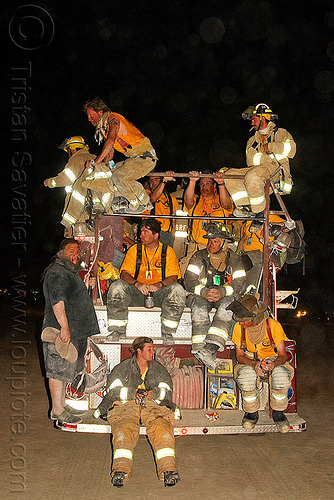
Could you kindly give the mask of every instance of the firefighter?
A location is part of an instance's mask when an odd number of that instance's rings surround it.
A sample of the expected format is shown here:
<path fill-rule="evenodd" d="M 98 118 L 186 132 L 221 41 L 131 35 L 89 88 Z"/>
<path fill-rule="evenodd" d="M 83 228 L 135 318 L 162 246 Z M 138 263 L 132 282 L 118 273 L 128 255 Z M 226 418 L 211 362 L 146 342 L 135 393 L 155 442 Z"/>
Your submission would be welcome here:
<path fill-rule="evenodd" d="M 217 173 L 217 177 L 214 179 L 210 177 L 205 177 L 199 178 L 196 171 L 189 172 L 192 176 L 184 193 L 184 207 L 191 216 L 230 217 L 232 213 L 232 203 L 231 198 L 225 186 L 224 179 L 221 178 L 222 173 Z M 208 222 L 204 218 L 190 220 L 188 227 L 188 245 L 185 256 L 180 263 L 182 277 L 183 276 L 192 255 L 198 250 L 206 248 L 207 242 L 205 238 L 205 232 L 204 225 Z M 199 181 L 200 195 L 195 195 L 195 189 L 197 181 Z"/>
<path fill-rule="evenodd" d="M 175 333 L 185 305 L 186 293 L 184 289 L 178 282 L 180 275 L 179 265 L 174 250 L 169 246 L 159 242 L 160 224 L 156 219 L 143 219 L 140 225 L 140 242 L 130 247 L 127 252 L 121 268 L 121 278 L 111 284 L 108 292 L 107 301 L 108 330 L 110 334 L 107 339 L 114 342 L 119 341 L 120 337 L 125 335 L 126 330 L 128 310 L 128 306 L 145 306 L 145 298 L 153 299 L 154 303 L 161 308 L 161 332 L 164 344 L 174 344 L 173 332 Z"/>
<path fill-rule="evenodd" d="M 89 173 L 85 169 L 85 165 L 86 161 L 92 160 L 96 157 L 89 152 L 89 147 L 81 136 L 73 136 L 64 140 L 59 147 L 68 154 L 69 159 L 64 169 L 57 176 L 44 180 L 44 186 L 51 188 L 61 187 L 65 187 L 66 195 L 63 213 L 61 222 L 65 227 L 65 235 L 71 235 L 71 228 L 78 222 L 84 222 L 93 214 L 102 213 L 104 210 L 101 193 L 89 191 L 82 184 Z"/>
<path fill-rule="evenodd" d="M 184 285 L 189 294 L 187 298 L 187 306 L 191 307 L 192 327 L 192 354 L 211 369 L 216 368 L 216 354 L 219 349 L 224 349 L 225 343 L 228 338 L 232 313 L 226 309 L 229 304 L 244 291 L 244 286 L 246 274 L 240 258 L 231 250 L 227 248 L 227 242 L 233 239 L 227 227 L 221 223 L 209 223 L 206 228 L 207 248 L 198 251 L 192 256 L 184 276 Z M 209 314 L 212 308 L 216 310 L 211 324 Z"/>
<path fill-rule="evenodd" d="M 157 219 L 161 225 L 160 237 L 159 239 L 161 243 L 166 243 L 172 247 L 174 242 L 175 223 L 175 219 L 161 218 L 160 220 L 159 215 L 166 215 L 170 216 L 174 215 L 178 207 L 178 202 L 175 197 L 168 193 L 165 188 L 168 181 L 174 181 L 173 172 L 167 171 L 163 177 L 150 175 L 148 182 L 149 186 L 146 190 L 150 198 L 150 200 L 153 205 L 151 212 L 145 212 L 143 215 L 150 213 L 157 216 Z"/>
<path fill-rule="evenodd" d="M 290 194 L 292 187 L 292 180 L 290 172 L 289 159 L 294 157 L 296 152 L 296 145 L 290 133 L 276 125 L 273 121 L 278 118 L 266 104 L 262 103 L 248 107 L 242 115 L 243 119 L 251 121 L 252 126 L 251 130 L 255 129 L 255 134 L 248 140 L 246 148 L 246 158 L 247 168 L 235 169 L 229 169 L 227 174 L 244 174 L 244 179 L 226 179 L 225 183 L 236 207 L 233 214 L 237 217 L 251 216 L 263 217 L 265 205 L 264 185 L 266 180 L 279 168 L 273 179 L 279 193 Z M 262 228 L 261 221 L 252 221 L 251 231 L 255 232 Z"/>
<path fill-rule="evenodd" d="M 246 294 L 252 288 L 257 288 L 262 275 L 263 251 L 264 239 L 263 232 L 263 228 L 256 232 L 251 231 L 250 227 L 252 223 L 250 220 L 243 223 L 242 236 L 238 244 L 237 254 L 241 255 L 247 273 L 247 282 L 253 287 L 246 288 Z M 290 243 L 291 237 L 289 233 L 289 229 L 285 226 L 286 221 L 277 215 L 273 214 L 269 214 L 269 235 L 270 257 L 271 261 L 275 264 L 276 269 L 281 269 L 285 262 L 287 253 L 287 249 Z M 247 258 L 252 265 L 248 266 Z"/>
<path fill-rule="evenodd" d="M 231 214 L 232 204 L 231 199 L 225 185 L 224 179 L 220 177 L 221 174 L 217 173 L 217 178 L 206 177 L 198 178 L 198 172 L 193 171 L 188 173 L 194 177 L 190 177 L 188 186 L 184 194 L 184 204 L 190 216 L 210 216 L 229 217 Z M 189 240 L 196 243 L 196 249 L 200 249 L 206 247 L 205 230 L 203 227 L 203 220 L 193 220 L 191 231 L 189 235 Z M 195 188 L 197 180 L 199 181 L 200 195 L 195 195 Z"/>
<path fill-rule="evenodd" d="M 284 413 L 288 403 L 288 393 L 294 373 L 294 369 L 287 361 L 287 355 L 284 342 L 287 338 L 281 324 L 269 316 L 266 304 L 253 295 L 246 295 L 240 299 L 230 304 L 228 308 L 234 313 L 233 318 L 236 322 L 233 329 L 232 340 L 236 346 L 236 355 L 238 363 L 235 367 L 234 376 L 241 392 L 243 409 L 245 413 L 241 425 L 246 429 L 253 429 L 258 421 L 260 404 L 259 395 L 259 384 L 260 380 L 269 376 L 270 396 L 270 405 L 273 411 L 272 416 L 280 433 L 287 433 L 291 427 Z"/>
<path fill-rule="evenodd" d="M 138 180 L 148 174 L 156 165 L 157 157 L 149 139 L 142 134 L 133 124 L 121 115 L 110 110 L 103 100 L 97 98 L 86 102 L 83 109 L 88 119 L 95 127 L 95 138 L 99 145 L 104 142 L 101 152 L 93 162 L 87 163 L 87 167 L 91 172 L 85 182 L 85 186 L 104 191 L 108 191 L 109 195 L 108 205 L 116 213 L 130 213 L 139 214 L 152 208 L 148 195 L 142 185 Z M 113 158 L 115 149 L 125 155 L 125 159 L 115 164 Z"/>
<path fill-rule="evenodd" d="M 132 357 L 123 361 L 113 368 L 107 379 L 107 393 L 98 408 L 94 413 L 95 418 L 107 418 L 111 427 L 113 450 L 113 458 L 111 476 L 111 483 L 117 487 L 122 487 L 125 480 L 131 477 L 133 452 L 139 438 L 140 422 L 144 425 L 155 455 L 158 478 L 164 481 L 164 486 L 175 486 L 180 479 L 176 466 L 175 453 L 174 423 L 176 406 L 172 401 L 172 380 L 166 368 L 154 359 L 154 348 L 152 339 L 145 337 L 139 337 L 134 340 L 130 349 Z"/>

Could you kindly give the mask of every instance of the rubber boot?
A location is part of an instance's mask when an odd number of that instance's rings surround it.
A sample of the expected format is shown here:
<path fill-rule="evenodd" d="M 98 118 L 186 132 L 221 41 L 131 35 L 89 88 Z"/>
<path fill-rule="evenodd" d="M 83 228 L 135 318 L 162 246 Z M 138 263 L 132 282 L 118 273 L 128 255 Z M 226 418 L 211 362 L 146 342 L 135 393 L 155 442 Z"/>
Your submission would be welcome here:
<path fill-rule="evenodd" d="M 280 433 L 285 433 L 289 432 L 290 428 L 290 426 L 289 422 L 287 418 L 282 411 L 273 410 L 272 414 L 273 420 L 275 423 Z"/>
<path fill-rule="evenodd" d="M 175 486 L 180 480 L 180 477 L 178 473 L 173 471 L 167 471 L 165 472 L 164 473 L 164 486 L 167 487 Z"/>
<path fill-rule="evenodd" d="M 217 365 L 216 360 L 216 354 L 219 347 L 215 344 L 207 343 L 203 346 L 198 348 L 193 348 L 191 352 L 194 356 L 197 359 L 211 370 L 215 370 Z"/>
<path fill-rule="evenodd" d="M 257 220 L 253 220 L 249 228 L 249 232 L 251 233 L 255 233 L 259 231 L 263 228 L 263 222 Z M 263 211 L 261 212 L 256 214 L 256 217 L 261 218 L 265 217 L 264 216 L 264 212 Z"/>
<path fill-rule="evenodd" d="M 124 486 L 124 481 L 127 474 L 123 472 L 117 472 L 114 472 L 111 478 L 111 482 L 113 485 L 114 486 L 119 488 Z"/>
<path fill-rule="evenodd" d="M 251 413 L 245 412 L 244 416 L 242 420 L 242 424 L 243 428 L 250 430 L 253 429 L 258 421 L 259 415 L 258 416 L 258 411 Z"/>

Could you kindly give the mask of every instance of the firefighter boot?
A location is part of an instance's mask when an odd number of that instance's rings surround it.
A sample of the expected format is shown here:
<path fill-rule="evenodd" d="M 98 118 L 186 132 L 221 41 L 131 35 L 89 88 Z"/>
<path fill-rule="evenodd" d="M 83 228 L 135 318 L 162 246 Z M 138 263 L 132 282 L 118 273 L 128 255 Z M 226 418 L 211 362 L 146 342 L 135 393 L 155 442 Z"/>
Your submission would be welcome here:
<path fill-rule="evenodd" d="M 172 335 L 171 333 L 163 332 L 162 333 L 163 345 L 173 345 L 175 344 L 175 340 Z"/>
<path fill-rule="evenodd" d="M 255 214 L 253 213 L 250 205 L 243 205 L 239 207 L 236 207 L 233 212 L 233 216 L 237 218 L 246 217 L 255 217 Z"/>
<path fill-rule="evenodd" d="M 246 411 L 242 420 L 242 424 L 243 428 L 250 430 L 253 429 L 258 421 L 259 415 L 258 416 L 258 411 L 251 413 L 247 412 Z"/>
<path fill-rule="evenodd" d="M 111 482 L 115 487 L 119 488 L 124 486 L 124 481 L 127 475 L 126 473 L 117 471 L 113 473 L 111 478 Z"/>
<path fill-rule="evenodd" d="M 249 228 L 249 232 L 251 233 L 255 233 L 263 229 L 263 222 L 257 220 L 253 220 Z M 256 217 L 261 218 L 265 217 L 264 216 L 264 212 L 263 211 L 261 212 L 256 214 Z"/>
<path fill-rule="evenodd" d="M 121 334 L 120 332 L 113 330 L 112 331 L 112 327 L 108 327 L 108 332 L 109 332 L 107 337 L 105 338 L 105 342 L 117 342 L 120 340 Z"/>
<path fill-rule="evenodd" d="M 217 365 L 216 357 L 216 353 L 219 347 L 215 344 L 210 344 L 206 343 L 204 347 L 193 348 L 191 352 L 197 360 L 198 360 L 206 366 L 211 370 L 215 370 Z"/>
<path fill-rule="evenodd" d="M 282 411 L 273 410 L 272 414 L 273 420 L 275 423 L 280 433 L 285 433 L 289 432 L 290 428 L 290 426 L 289 422 L 287 418 Z"/>
<path fill-rule="evenodd" d="M 164 473 L 164 486 L 167 487 L 175 486 L 180 480 L 180 477 L 178 473 L 174 471 L 167 471 L 165 472 Z"/>
<path fill-rule="evenodd" d="M 121 196 L 118 196 L 114 198 L 111 204 L 111 206 L 113 213 L 128 213 L 129 211 L 129 202 L 125 197 Z"/>

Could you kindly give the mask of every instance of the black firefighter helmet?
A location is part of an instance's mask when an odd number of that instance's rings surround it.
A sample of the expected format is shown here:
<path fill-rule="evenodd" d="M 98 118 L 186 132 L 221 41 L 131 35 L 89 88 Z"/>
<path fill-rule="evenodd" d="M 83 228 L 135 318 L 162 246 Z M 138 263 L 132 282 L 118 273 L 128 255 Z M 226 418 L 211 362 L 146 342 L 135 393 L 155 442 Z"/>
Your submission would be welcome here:
<path fill-rule="evenodd" d="M 202 236 L 206 239 L 220 238 L 225 239 L 232 242 L 234 241 L 234 236 L 226 225 L 220 222 L 209 222 L 205 224 L 204 223 L 203 228 L 207 234 Z"/>

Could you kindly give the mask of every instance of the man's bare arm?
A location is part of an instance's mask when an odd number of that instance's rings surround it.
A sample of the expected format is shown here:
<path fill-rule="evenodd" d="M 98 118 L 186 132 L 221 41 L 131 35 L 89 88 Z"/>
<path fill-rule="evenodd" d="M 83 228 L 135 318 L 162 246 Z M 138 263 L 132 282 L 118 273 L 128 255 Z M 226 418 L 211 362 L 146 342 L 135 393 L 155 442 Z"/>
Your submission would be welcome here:
<path fill-rule="evenodd" d="M 223 174 L 224 173 L 218 172 L 217 175 L 214 180 L 216 181 L 221 206 L 226 210 L 231 210 L 232 206 L 232 200 L 229 193 L 226 188 L 224 181 L 225 180 L 221 178 Z"/>
<path fill-rule="evenodd" d="M 65 310 L 65 306 L 64 301 L 59 301 L 58 303 L 53 306 L 52 307 L 53 311 L 58 322 L 61 328 L 60 329 L 60 338 L 64 343 L 69 344 L 71 339 L 70 329 L 69 328 L 68 321 Z"/>
<path fill-rule="evenodd" d="M 196 182 L 200 178 L 195 176 L 199 173 L 195 171 L 191 171 L 188 173 L 194 176 L 190 177 L 188 186 L 187 187 L 184 193 L 184 202 L 187 209 L 187 211 L 191 209 L 194 203 L 194 198 Z"/>

